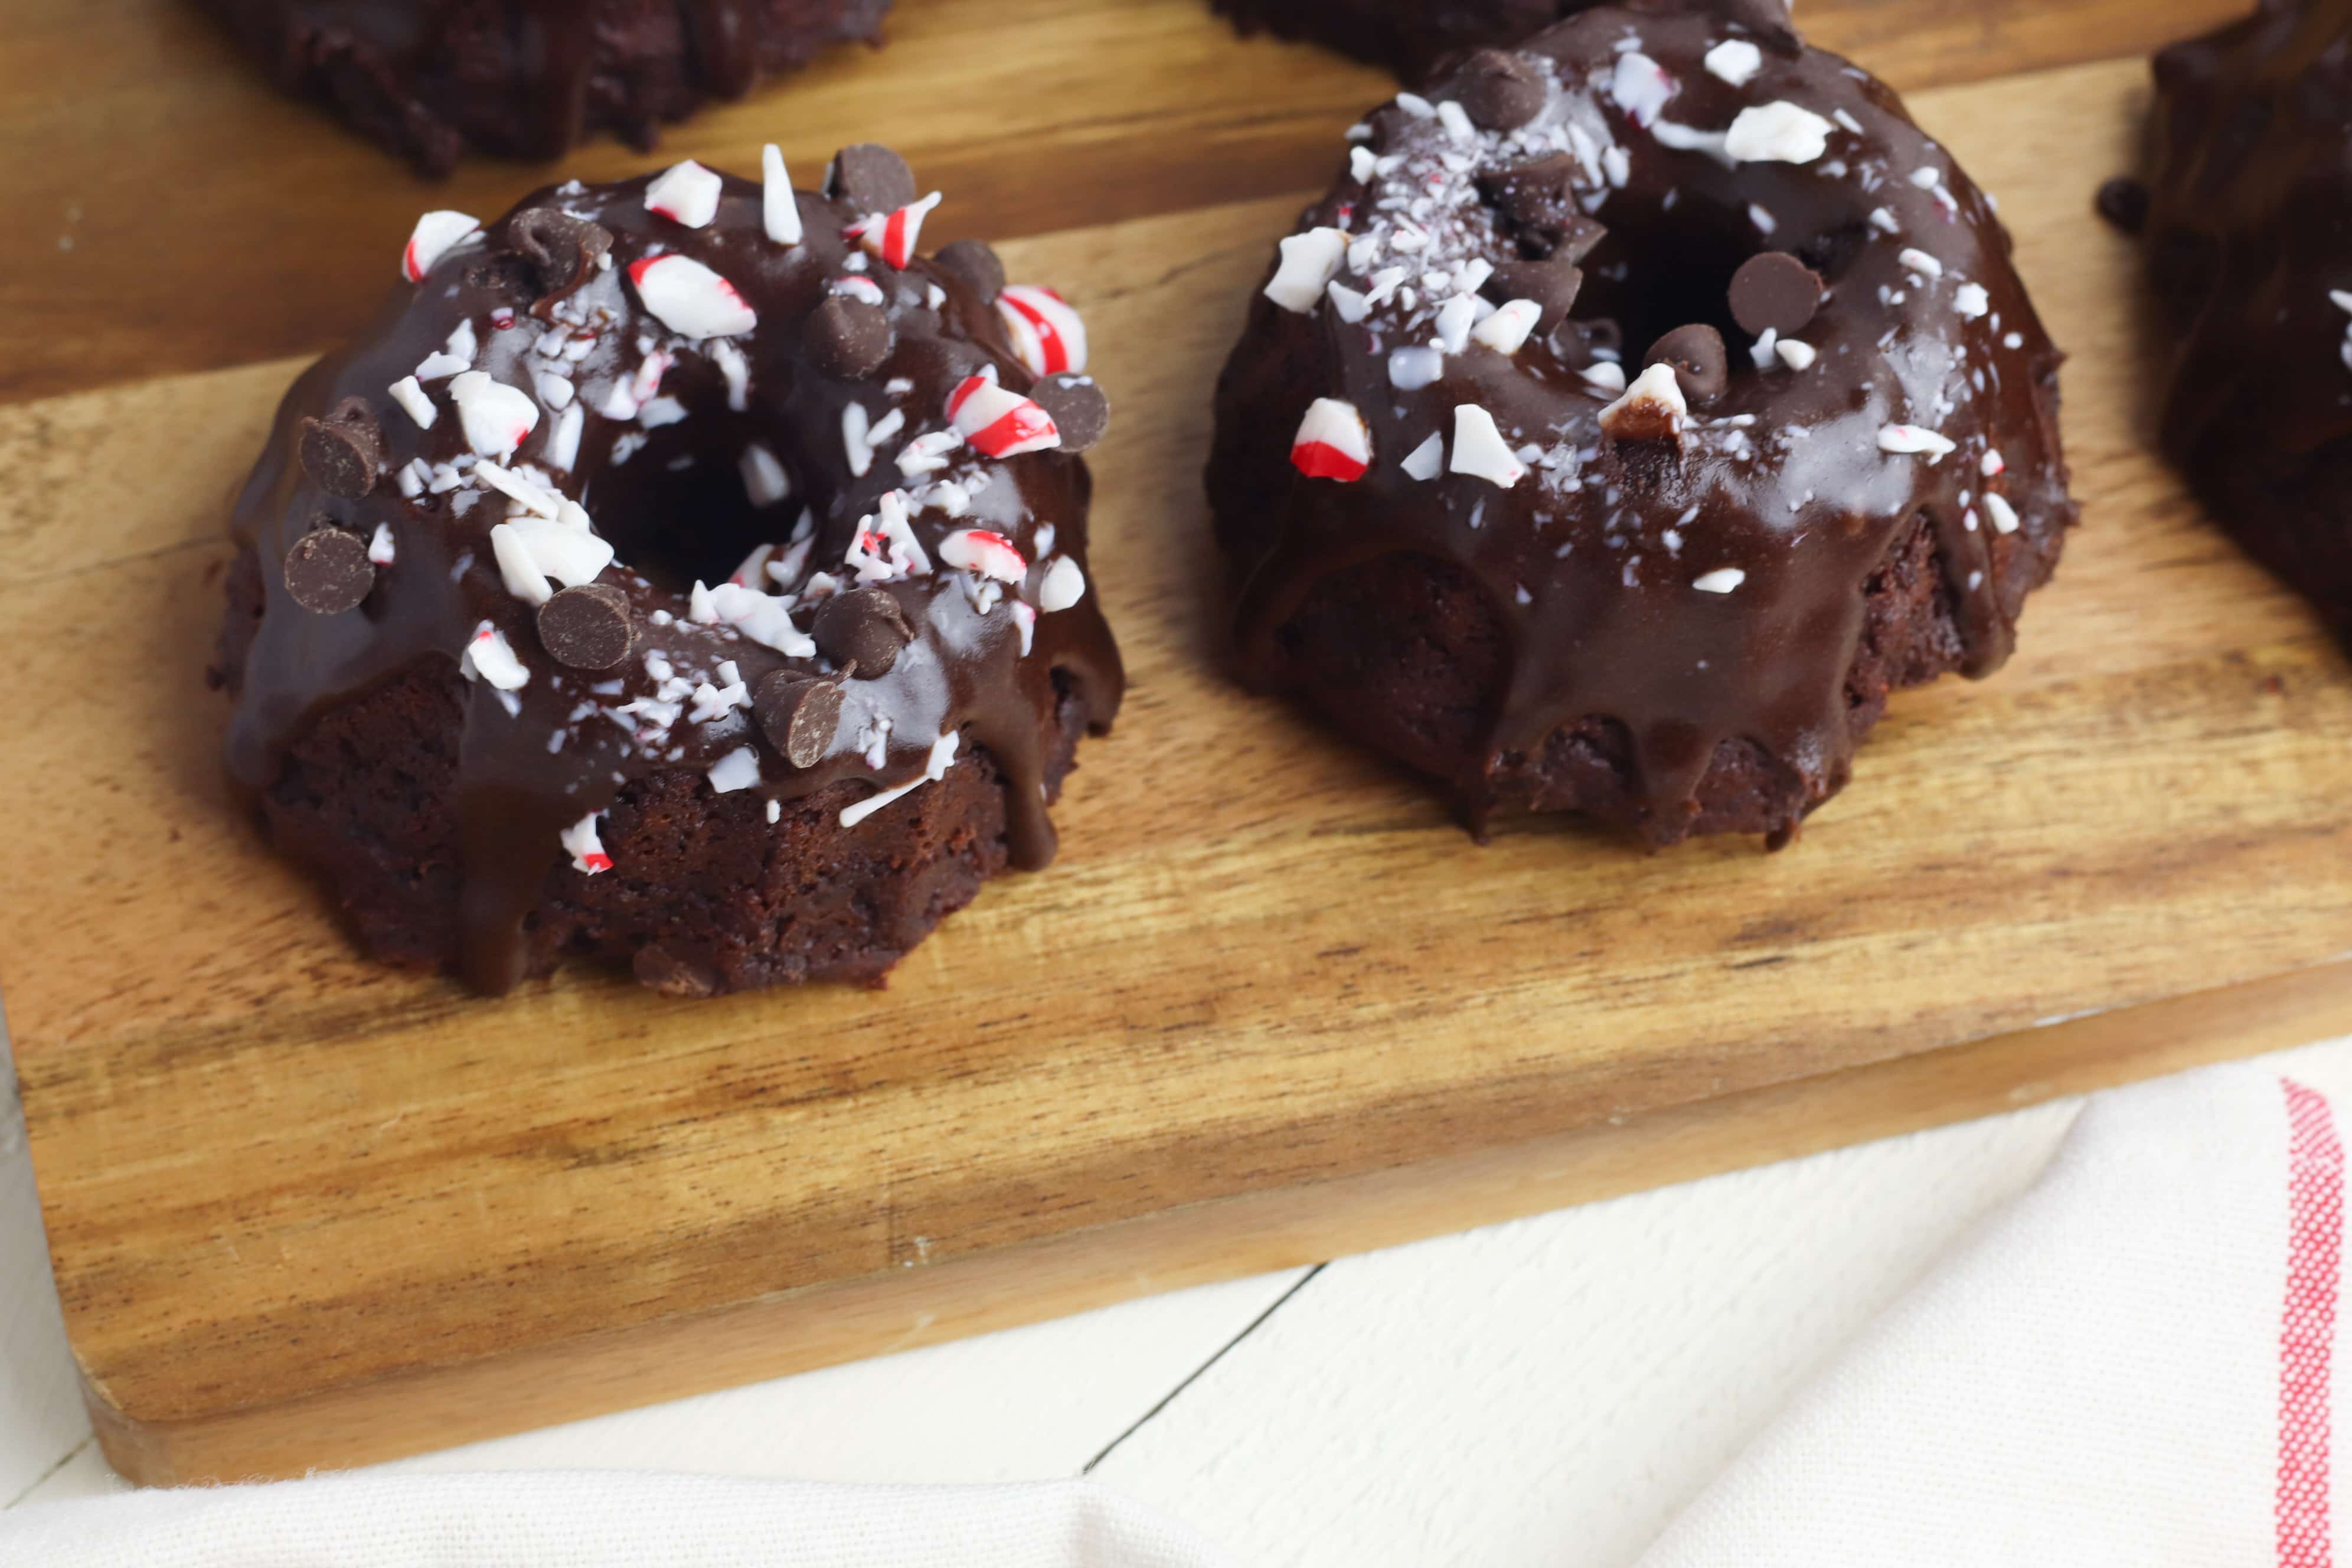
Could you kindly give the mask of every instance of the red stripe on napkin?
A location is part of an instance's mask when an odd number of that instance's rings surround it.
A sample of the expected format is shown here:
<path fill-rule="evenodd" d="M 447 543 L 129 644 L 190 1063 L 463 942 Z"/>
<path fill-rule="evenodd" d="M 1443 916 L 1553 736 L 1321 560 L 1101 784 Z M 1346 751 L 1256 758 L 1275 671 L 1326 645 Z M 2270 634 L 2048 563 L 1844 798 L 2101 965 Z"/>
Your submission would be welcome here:
<path fill-rule="evenodd" d="M 2288 1269 L 2280 1333 L 2279 1458 L 2275 1500 L 2276 1543 L 2280 1568 L 2332 1568 L 2329 1509 L 2331 1420 L 2331 1357 L 2338 1300 L 2342 1239 L 2344 1154 L 2326 1098 L 2301 1084 L 2282 1079 L 2289 1119 L 2290 1144 Z"/>

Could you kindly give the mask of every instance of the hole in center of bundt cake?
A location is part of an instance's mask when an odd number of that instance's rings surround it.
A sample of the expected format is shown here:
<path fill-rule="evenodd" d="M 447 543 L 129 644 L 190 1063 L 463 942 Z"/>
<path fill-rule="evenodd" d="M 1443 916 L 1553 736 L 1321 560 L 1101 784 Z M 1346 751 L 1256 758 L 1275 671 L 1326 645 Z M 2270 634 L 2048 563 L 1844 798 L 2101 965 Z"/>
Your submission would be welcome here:
<path fill-rule="evenodd" d="M 1583 262 L 1586 278 L 1573 313 L 1579 319 L 1607 318 L 1618 324 L 1629 366 L 1639 364 L 1652 345 L 1670 332 L 1693 324 L 1713 326 L 1730 344 L 1747 342 L 1732 315 L 1727 299 L 1730 280 L 1742 263 L 1767 247 L 1748 214 L 1685 193 L 1670 206 L 1653 195 L 1635 199 L 1629 190 L 1614 195 L 1610 205 L 1608 232 Z M 1735 371 L 1747 355 L 1733 355 Z"/>
<path fill-rule="evenodd" d="M 676 397 L 686 416 L 642 432 L 622 460 L 608 463 L 589 481 L 582 499 L 621 561 L 663 589 L 682 593 L 695 582 L 721 583 L 761 544 L 786 542 L 809 498 L 799 477 L 808 471 L 772 420 L 730 410 L 725 386 L 697 355 L 681 355 L 662 384 L 663 395 Z M 755 507 L 742 478 L 746 452 L 754 443 L 766 448 L 793 479 L 793 494 Z"/>

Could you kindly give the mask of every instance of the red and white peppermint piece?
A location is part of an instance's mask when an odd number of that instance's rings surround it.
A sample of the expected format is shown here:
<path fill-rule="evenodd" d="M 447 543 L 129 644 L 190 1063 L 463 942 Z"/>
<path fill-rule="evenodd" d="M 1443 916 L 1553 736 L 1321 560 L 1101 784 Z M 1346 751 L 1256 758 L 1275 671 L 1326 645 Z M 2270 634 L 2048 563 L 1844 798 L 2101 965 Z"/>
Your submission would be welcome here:
<path fill-rule="evenodd" d="M 469 215 L 451 210 L 434 210 L 421 215 L 404 249 L 401 261 L 401 274 L 408 282 L 420 282 L 445 253 L 480 228 L 479 222 Z"/>
<path fill-rule="evenodd" d="M 2008 534 L 2018 531 L 2021 521 L 2011 503 L 2000 494 L 1988 491 L 1983 498 L 1984 506 L 1998 533 Z"/>
<path fill-rule="evenodd" d="M 393 384 L 387 389 L 394 401 L 404 410 L 420 428 L 429 429 L 437 420 L 438 409 L 415 376 L 411 374 Z"/>
<path fill-rule="evenodd" d="M 683 255 L 667 254 L 632 262 L 627 269 L 644 306 L 673 331 L 695 340 L 746 334 L 757 326 L 757 315 L 731 283 L 705 265 Z"/>
<path fill-rule="evenodd" d="M 592 584 L 614 557 L 614 548 L 606 540 L 556 521 L 527 514 L 493 526 L 489 541 L 505 585 L 511 595 L 532 605 L 544 604 L 553 595 L 546 582 L 551 578 L 567 587 Z"/>
<path fill-rule="evenodd" d="M 1035 375 L 1083 373 L 1088 359 L 1087 333 L 1078 312 L 1053 289 L 1035 286 L 1006 285 L 995 303 L 1021 360 Z"/>
<path fill-rule="evenodd" d="M 1455 422 L 1449 471 L 1486 480 L 1502 489 L 1513 488 L 1528 472 L 1500 433 L 1488 411 L 1479 405 L 1460 405 L 1455 407 Z"/>
<path fill-rule="evenodd" d="M 1515 354 L 1524 344 L 1540 317 L 1542 308 L 1537 301 L 1517 298 L 1502 304 L 1470 331 L 1469 338 L 1507 356 Z"/>
<path fill-rule="evenodd" d="M 1021 656 L 1025 658 L 1032 652 L 1038 611 L 1023 601 L 1015 599 L 1011 602 L 1009 608 L 1019 635 Z"/>
<path fill-rule="evenodd" d="M 1290 457 L 1294 468 L 1307 477 L 1353 483 L 1370 468 L 1372 454 L 1370 429 L 1355 405 L 1339 399 L 1319 398 L 1309 405 L 1295 437 Z"/>
<path fill-rule="evenodd" d="M 887 295 L 872 279 L 856 275 L 849 275 L 829 279 L 828 293 L 845 295 L 878 308 L 886 304 Z"/>
<path fill-rule="evenodd" d="M 1980 459 L 1979 466 L 1980 474 L 1988 478 L 1996 477 L 2005 470 L 2005 461 L 1998 448 L 1988 447 Z"/>
<path fill-rule="evenodd" d="M 715 217 L 723 184 L 718 174 L 690 159 L 676 164 L 650 182 L 643 195 L 646 208 L 690 228 L 706 227 Z"/>
<path fill-rule="evenodd" d="M 997 532 L 984 530 L 962 530 L 949 534 L 940 542 L 940 557 L 950 566 L 967 570 L 1005 584 L 1018 584 L 1027 573 L 1027 563 L 1012 542 Z"/>
<path fill-rule="evenodd" d="M 757 442 L 747 445 L 740 457 L 739 467 L 747 495 L 755 508 L 765 508 L 787 499 L 792 493 L 791 477 L 768 446 Z"/>
<path fill-rule="evenodd" d="M 460 671 L 469 678 L 478 677 L 501 691 L 518 690 L 530 680 L 530 671 L 516 656 L 509 641 L 489 621 L 479 622 L 460 659 Z"/>
<path fill-rule="evenodd" d="M 611 869 L 614 863 L 602 844 L 597 826 L 601 814 L 591 813 L 560 833 L 561 845 L 570 856 L 573 868 L 592 876 Z"/>
<path fill-rule="evenodd" d="M 887 214 L 869 215 L 855 232 L 865 250 L 896 268 L 904 269 L 913 258 L 925 216 L 942 201 L 941 193 L 936 191 L 919 201 Z"/>
<path fill-rule="evenodd" d="M 763 227 L 768 237 L 774 243 L 793 247 L 803 242 L 803 233 L 796 199 L 779 146 L 771 142 L 762 148 L 763 196 Z"/>
<path fill-rule="evenodd" d="M 515 451 L 535 428 L 540 416 L 538 403 L 521 389 L 496 381 L 485 372 L 468 370 L 451 378 L 448 392 L 457 407 L 469 447 L 479 457 L 501 460 Z"/>
<path fill-rule="evenodd" d="M 394 563 L 396 557 L 395 541 L 388 524 L 380 522 L 375 528 L 369 545 L 368 558 L 372 563 L 379 567 L 389 567 Z"/>
<path fill-rule="evenodd" d="M 949 398 L 947 413 L 953 426 L 972 447 L 992 458 L 1006 458 L 1059 447 L 1060 436 L 1047 410 L 1031 399 L 1007 390 L 990 376 L 973 375 L 961 382 Z"/>
<path fill-rule="evenodd" d="M 1955 443 L 1939 433 L 1924 427 L 1906 425 L 1892 425 L 1882 427 L 1875 443 L 1881 450 L 1892 454 L 1924 455 L 1932 465 L 1955 449 Z"/>

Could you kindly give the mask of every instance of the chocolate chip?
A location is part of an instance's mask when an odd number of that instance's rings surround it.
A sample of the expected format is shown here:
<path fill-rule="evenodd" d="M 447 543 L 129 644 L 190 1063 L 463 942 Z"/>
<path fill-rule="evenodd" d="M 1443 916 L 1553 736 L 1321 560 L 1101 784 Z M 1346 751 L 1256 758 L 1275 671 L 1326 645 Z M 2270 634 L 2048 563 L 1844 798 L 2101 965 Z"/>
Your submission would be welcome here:
<path fill-rule="evenodd" d="M 1004 287 L 1006 277 L 1001 259 L 989 245 L 975 239 L 959 239 L 942 247 L 931 258 L 936 266 L 969 284 L 983 304 L 992 303 Z"/>
<path fill-rule="evenodd" d="M 1727 384 L 1727 358 L 1722 336 L 1715 327 L 1703 323 L 1693 323 L 1675 329 L 1655 341 L 1644 359 L 1644 366 L 1665 362 L 1674 367 L 1677 383 L 1687 403 L 1700 406 L 1720 397 Z"/>
<path fill-rule="evenodd" d="M 1580 291 L 1583 275 L 1578 267 L 1556 256 L 1546 260 L 1507 262 L 1496 267 L 1482 288 L 1483 294 L 1499 305 L 1519 298 L 1535 301 L 1542 310 L 1535 330 L 1538 334 L 1548 333 L 1568 316 Z"/>
<path fill-rule="evenodd" d="M 383 460 L 382 432 L 366 401 L 359 397 L 348 397 L 341 401 L 324 420 L 306 416 L 300 421 L 299 458 L 306 473 L 329 494 L 347 500 L 365 496 L 373 488 Z"/>
<path fill-rule="evenodd" d="M 1047 411 L 1060 437 L 1060 450 L 1073 454 L 1082 452 L 1097 444 L 1107 429 L 1109 412 L 1107 398 L 1091 376 L 1065 374 L 1047 376 L 1034 386 L 1029 396 Z"/>
<path fill-rule="evenodd" d="M 913 203 L 917 195 L 913 175 L 905 160 L 890 149 L 875 143 L 858 143 L 839 150 L 827 171 L 825 195 L 849 203 L 859 214 L 887 213 Z"/>
<path fill-rule="evenodd" d="M 610 252 L 613 236 L 600 226 L 554 208 L 532 208 L 517 215 L 509 223 L 509 236 L 515 250 L 530 264 L 539 295 L 531 313 L 547 320 L 553 307 L 593 274 L 599 258 Z"/>
<path fill-rule="evenodd" d="M 805 769 L 817 763 L 829 752 L 842 714 L 843 696 L 841 683 L 787 669 L 775 669 L 762 679 L 754 695 L 754 714 L 772 747 L 793 767 Z"/>
<path fill-rule="evenodd" d="M 1801 331 L 1818 310 L 1823 289 L 1822 279 L 1796 257 L 1785 252 L 1767 251 L 1753 256 L 1734 273 L 1728 287 L 1729 306 L 1734 319 L 1744 331 L 1758 337 L 1769 329 L 1786 338 Z"/>
<path fill-rule="evenodd" d="M 823 374 L 842 379 L 858 379 L 872 374 L 888 359 L 893 344 L 893 331 L 886 310 L 843 294 L 829 297 L 810 317 L 804 331 L 804 346 L 813 363 Z"/>
<path fill-rule="evenodd" d="M 283 578 L 289 595 L 301 608 L 321 615 L 334 615 L 361 605 L 373 584 L 375 569 L 369 558 L 367 542 L 355 532 L 329 525 L 302 535 L 289 551 L 283 562 Z"/>
<path fill-rule="evenodd" d="M 1454 94 L 1474 124 L 1496 132 L 1516 130 L 1532 121 L 1547 103 L 1547 88 L 1533 68 L 1520 57 L 1504 50 L 1487 48 L 1474 51 L 1461 66 Z"/>
<path fill-rule="evenodd" d="M 2126 177 L 2116 177 L 2104 182 L 2096 192 L 2095 207 L 2100 216 L 2125 234 L 2137 235 L 2144 228 L 2149 213 L 2150 195 L 2148 188 L 2139 181 Z"/>
<path fill-rule="evenodd" d="M 887 673 L 915 634 L 896 597 L 880 587 L 869 587 L 833 595 L 820 604 L 810 631 L 820 650 L 836 664 L 854 667 L 860 679 L 873 679 Z"/>
<path fill-rule="evenodd" d="M 600 670 L 614 667 L 628 656 L 634 640 L 633 616 L 627 596 L 618 586 L 592 584 L 562 589 L 538 608 L 537 628 L 542 645 L 560 663 L 575 669 Z"/>

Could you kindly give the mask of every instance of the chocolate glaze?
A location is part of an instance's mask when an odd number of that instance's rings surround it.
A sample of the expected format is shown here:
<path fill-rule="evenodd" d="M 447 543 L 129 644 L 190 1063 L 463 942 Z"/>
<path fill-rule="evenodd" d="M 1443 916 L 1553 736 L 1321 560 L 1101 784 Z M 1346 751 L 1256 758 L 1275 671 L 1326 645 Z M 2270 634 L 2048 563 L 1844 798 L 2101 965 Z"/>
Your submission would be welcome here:
<path fill-rule="evenodd" d="M 286 91 L 325 100 L 358 129 L 435 173 L 445 173 L 468 149 L 533 159 L 552 159 L 595 130 L 610 130 L 649 148 L 662 121 L 684 117 L 708 98 L 740 99 L 761 79 L 797 68 L 828 47 L 851 40 L 875 41 L 890 0 L 205 0 Z"/>
<path fill-rule="evenodd" d="M 788 803 L 852 779 L 883 791 L 938 775 L 941 738 L 961 737 L 958 769 L 984 751 L 1003 775 L 1013 863 L 1040 868 L 1053 858 L 1044 750 L 1060 736 L 1056 677 L 1073 686 L 1097 729 L 1108 727 L 1124 685 L 1119 658 L 1091 588 L 1068 608 L 1034 615 L 1029 652 L 1019 622 L 1056 555 L 1084 565 L 1090 479 L 1083 460 L 1052 449 L 997 460 L 959 447 L 940 471 L 908 477 L 894 460 L 917 434 L 946 430 L 949 391 L 984 368 L 1016 393 L 1033 384 L 998 316 L 961 279 L 919 257 L 903 272 L 860 255 L 843 231 L 859 216 L 806 191 L 796 195 L 805 240 L 789 247 L 766 237 L 760 184 L 728 178 L 714 222 L 690 230 L 644 207 L 646 180 L 541 190 L 515 210 L 555 205 L 611 233 L 611 260 L 555 307 L 552 326 L 532 318 L 538 285 L 512 245 L 515 213 L 449 251 L 419 284 L 397 286 L 373 330 L 299 378 L 235 510 L 234 531 L 260 562 L 266 597 L 258 628 L 228 683 L 238 696 L 226 746 L 231 773 L 252 792 L 269 787 L 289 746 L 324 710 L 403 678 L 421 663 L 458 661 L 485 625 L 501 635 L 530 677 L 513 692 L 478 678 L 465 684 L 457 804 L 463 848 L 462 967 L 481 990 L 503 991 L 522 973 L 522 925 L 562 852 L 559 834 L 609 805 L 634 779 L 701 772 L 750 747 L 760 795 Z M 845 554 L 892 489 L 912 495 L 911 530 L 931 568 L 882 580 L 915 635 L 882 679 L 848 680 L 845 718 L 823 759 L 796 770 L 773 752 L 746 701 L 706 723 L 666 678 L 721 686 L 726 660 L 750 692 L 776 668 L 833 674 L 813 646 L 793 656 L 725 624 L 697 624 L 689 583 L 723 582 L 753 550 L 803 536 L 789 630 L 804 634 L 824 593 L 857 585 Z M 520 508 L 482 479 L 446 380 L 429 384 L 438 418 L 423 429 L 386 390 L 470 327 L 473 368 L 531 394 L 540 420 L 509 463 L 581 505 L 618 553 L 598 580 L 626 595 L 637 629 L 629 658 L 608 671 L 567 669 L 540 646 L 533 605 L 509 590 L 489 532 Z M 641 304 L 628 266 L 654 254 L 692 257 L 729 280 L 759 318 L 749 336 L 690 341 L 670 331 Z M 359 609 L 314 615 L 289 598 L 278 563 L 294 540 L 323 521 L 391 545 L 393 558 Z M 803 322 L 833 289 L 858 276 L 881 289 L 896 331 L 893 353 L 869 378 L 846 382 L 815 373 L 803 350 Z M 383 429 L 387 478 L 357 500 L 328 495 L 296 460 L 300 420 L 352 396 L 368 400 Z M 969 528 L 1003 534 L 1029 563 L 1024 583 L 997 585 L 942 560 L 942 541 Z M 755 506 L 738 465 L 753 442 L 770 448 L 792 481 L 789 500 Z M 844 416 L 854 402 L 878 426 L 898 410 L 906 421 L 854 475 Z M 622 393 L 652 353 L 674 355 L 654 401 L 634 418 Z M 579 409 L 577 458 L 562 462 L 561 427 Z M 725 374 L 734 353 L 749 375 L 739 399 Z M 550 374 L 569 377 L 572 395 L 551 395 Z"/>
<path fill-rule="evenodd" d="M 2352 646 L 2352 4 L 2343 0 L 2273 0 L 2248 18 L 2158 54 L 2145 197 L 2122 187 L 2105 193 L 2104 206 L 2116 218 L 2140 217 L 2170 353 L 2159 442 L 2218 519 L 2255 557 L 2315 603 L 2347 646 Z"/>
<path fill-rule="evenodd" d="M 1881 83 L 1834 57 L 1709 15 L 1594 9 L 1533 37 L 1521 47 L 1552 89 L 1537 120 L 1507 135 L 1475 130 L 1441 107 L 1465 82 L 1448 77 L 1367 117 L 1343 177 L 1299 222 L 1392 239 L 1411 216 L 1429 238 L 1412 252 L 1351 253 L 1335 281 L 1366 293 L 1383 268 L 1407 263 L 1405 285 L 1352 325 L 1328 297 L 1302 313 L 1259 297 L 1221 381 L 1208 484 L 1219 537 L 1243 577 L 1236 619 L 1244 668 L 1259 686 L 1301 693 L 1343 725 L 1444 780 L 1477 829 L 1502 805 L 1581 809 L 1659 843 L 1729 826 L 1786 837 L 1802 815 L 1839 788 L 1885 689 L 1954 668 L 1982 677 L 2007 658 L 2023 595 L 2046 576 L 2073 518 L 2056 426 L 2055 351 L 2034 315 L 1989 202 Z M 1424 562 L 1434 600 L 1466 582 L 1476 620 L 1499 625 L 1507 670 L 1467 744 L 1363 721 L 1317 603 L 1375 563 Z M 1433 290 L 1423 275 L 1516 261 L 1549 242 L 1511 228 L 1479 193 L 1482 174 L 1563 152 L 1576 164 L 1575 199 L 1604 226 L 1567 326 L 1507 355 L 1474 342 L 1443 358 L 1439 380 L 1412 389 L 1391 382 L 1391 352 L 1431 343 L 1458 274 Z M 1598 417 L 1615 395 L 1580 375 L 1599 345 L 1619 342 L 1629 374 L 1660 336 L 1696 321 L 1717 328 L 1731 348 L 1723 395 L 1691 414 L 1680 444 L 1605 437 Z M 1726 289 L 1739 264 L 1766 247 L 1795 252 L 1829 287 L 1801 341 L 1817 356 L 1802 370 L 1754 348 L 1731 318 Z M 1288 459 L 1304 409 L 1318 396 L 1353 403 L 1370 430 L 1371 468 L 1352 484 L 1304 477 Z M 1417 479 L 1402 464 L 1436 434 L 1454 454 L 1454 410 L 1483 406 L 1530 469 L 1512 489 L 1460 472 Z M 1822 118 L 1826 148 L 1807 162 L 1728 161 L 1718 136 L 1742 110 L 1787 101 Z M 1883 659 L 1865 602 L 1908 572 L 1895 549 L 1925 530 L 1932 543 L 1922 616 L 1899 658 Z M 1604 791 L 1529 782 L 1552 740 L 1596 725 L 1622 731 L 1622 779 Z M 1708 778 L 1758 750 L 1783 783 L 1753 809 L 1718 812 Z M 1363 647 L 1435 637 L 1433 660 L 1465 657 L 1464 632 L 1414 618 L 1352 628 Z M 1754 77 L 1736 86 L 1702 63 L 1720 42 L 1759 42 Z M 1881 449 L 1882 431 L 1921 426 L 1953 444 L 1941 458 Z M 1889 670 L 1868 690 L 1852 680 L 1865 651 Z M 1987 491 L 2007 501 L 2016 531 L 1992 527 Z"/>
<path fill-rule="evenodd" d="M 1511 44 L 1583 8 L 1591 0 L 1211 0 L 1216 10 L 1231 17 L 1244 33 L 1263 30 L 1282 37 L 1312 41 L 1391 69 L 1407 81 L 1417 82 L 1449 54 L 1465 48 Z"/>

